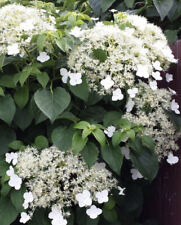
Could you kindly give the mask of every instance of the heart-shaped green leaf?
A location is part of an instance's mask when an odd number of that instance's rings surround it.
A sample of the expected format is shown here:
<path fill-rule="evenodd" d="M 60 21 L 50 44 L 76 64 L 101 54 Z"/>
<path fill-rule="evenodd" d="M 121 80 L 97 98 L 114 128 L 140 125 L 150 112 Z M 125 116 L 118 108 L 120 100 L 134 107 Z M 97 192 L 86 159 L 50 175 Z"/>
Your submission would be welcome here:
<path fill-rule="evenodd" d="M 34 96 L 35 102 L 39 109 L 53 122 L 56 118 L 58 116 L 67 108 L 69 104 L 71 99 L 69 93 L 67 93 L 65 89 L 58 87 L 53 91 L 55 92 L 52 93 L 48 90 L 45 89 L 37 91 Z"/>

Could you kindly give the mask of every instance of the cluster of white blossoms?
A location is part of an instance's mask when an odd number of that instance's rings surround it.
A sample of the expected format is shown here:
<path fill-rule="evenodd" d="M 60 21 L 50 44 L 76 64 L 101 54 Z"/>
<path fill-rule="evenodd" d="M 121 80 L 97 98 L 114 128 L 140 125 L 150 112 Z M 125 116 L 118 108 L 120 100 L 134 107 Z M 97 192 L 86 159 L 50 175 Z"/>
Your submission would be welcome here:
<path fill-rule="evenodd" d="M 112 96 L 112 101 L 121 101 L 124 97 L 125 90 L 130 97 L 134 98 L 139 91 L 139 87 L 135 88 L 136 83 L 140 79 L 144 80 L 144 82 L 149 83 L 150 89 L 157 90 L 157 81 L 162 80 L 161 72 L 166 71 L 171 63 L 175 63 L 177 62 L 168 45 L 166 38 L 160 28 L 152 24 L 148 23 L 144 17 L 129 15 L 125 13 L 115 14 L 115 23 L 112 25 L 106 25 L 99 21 L 93 28 L 85 30 L 74 28 L 70 34 L 80 39 L 81 44 L 75 47 L 75 49 L 70 53 L 68 61 L 68 66 L 73 73 L 78 73 L 85 74 L 89 88 L 94 91 L 98 92 L 100 95 L 104 95 L 108 94 Z"/>
<path fill-rule="evenodd" d="M 73 156 L 71 152 L 63 152 L 53 146 L 52 147 L 44 149 L 40 151 L 32 147 L 28 147 L 25 151 L 16 153 L 18 154 L 16 168 L 17 174 L 25 183 L 27 191 L 24 195 L 24 201 L 23 206 L 26 212 L 22 212 L 22 216 L 21 221 L 27 221 L 27 218 L 31 218 L 34 212 L 37 207 L 47 208 L 51 208 L 52 212 L 48 215 L 54 225 L 56 220 L 58 220 L 57 224 L 63 225 L 67 225 L 66 217 L 71 214 L 66 210 L 74 205 L 79 205 L 79 207 L 88 207 L 86 211 L 87 215 L 94 219 L 103 212 L 95 205 L 109 201 L 109 193 L 113 187 L 117 189 L 124 195 L 124 189 L 118 188 L 117 184 L 118 182 L 106 168 L 104 163 L 96 163 L 90 170 L 88 167 L 80 156 Z"/>
<path fill-rule="evenodd" d="M 150 89 L 149 85 L 145 83 L 140 81 L 138 85 L 140 90 L 138 94 L 134 99 L 131 109 L 125 113 L 127 114 L 122 116 L 127 119 L 131 122 L 142 125 L 145 129 L 144 130 L 144 134 L 152 137 L 156 144 L 155 150 L 158 155 L 159 159 L 168 156 L 171 150 L 178 150 L 177 140 L 179 139 L 180 135 L 176 130 L 173 124 L 165 112 L 165 109 L 168 110 L 172 109 L 174 112 L 173 108 L 173 101 L 175 102 L 175 100 L 172 100 L 172 92 L 165 89 L 160 89 L 154 90 Z M 177 102 L 176 105 L 177 107 Z"/>
<path fill-rule="evenodd" d="M 31 7 L 26 7 L 22 5 L 18 4 L 10 4 L 0 8 L 0 19 L 1 23 L 0 24 L 0 54 L 16 55 L 18 54 L 22 55 L 25 53 L 23 49 L 29 47 L 33 36 L 35 35 L 44 33 L 48 31 L 53 32 L 56 30 L 55 25 L 50 16 L 46 15 L 46 11 Z"/>

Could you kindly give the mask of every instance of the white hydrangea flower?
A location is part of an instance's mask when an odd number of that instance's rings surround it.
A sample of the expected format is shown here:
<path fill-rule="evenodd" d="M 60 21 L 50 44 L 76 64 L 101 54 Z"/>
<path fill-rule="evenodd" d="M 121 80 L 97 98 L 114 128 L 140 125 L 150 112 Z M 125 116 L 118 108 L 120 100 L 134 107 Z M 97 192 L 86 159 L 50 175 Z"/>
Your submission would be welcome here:
<path fill-rule="evenodd" d="M 68 72 L 66 68 L 61 68 L 60 71 L 60 73 L 62 77 L 62 81 L 63 83 L 67 83 L 69 76 L 70 73 Z"/>
<path fill-rule="evenodd" d="M 96 219 L 102 212 L 103 211 L 99 208 L 98 208 L 94 205 L 93 205 L 88 209 L 86 210 L 86 214 L 92 219 Z"/>
<path fill-rule="evenodd" d="M 160 65 L 160 62 L 158 60 L 152 63 L 155 70 L 163 71 L 161 70 L 163 70 Z"/>
<path fill-rule="evenodd" d="M 158 86 L 157 87 L 157 82 L 155 81 L 150 81 L 149 84 L 152 90 L 155 90 L 153 91 L 157 90 Z"/>
<path fill-rule="evenodd" d="M 173 81 L 173 75 L 168 73 L 166 73 L 166 80 L 168 83 L 172 81 Z"/>
<path fill-rule="evenodd" d="M 71 35 L 77 38 L 81 37 L 84 31 L 82 31 L 80 27 L 75 26 L 69 33 Z"/>
<path fill-rule="evenodd" d="M 17 190 L 19 190 L 21 188 L 22 180 L 18 175 L 14 174 L 13 173 L 10 177 L 9 183 L 8 181 L 9 186 L 13 187 Z"/>
<path fill-rule="evenodd" d="M 106 128 L 108 129 L 104 130 L 104 132 L 108 137 L 112 137 L 116 129 L 114 126 L 110 126 L 108 127 Z"/>
<path fill-rule="evenodd" d="M 11 165 L 9 168 L 10 169 L 6 171 L 6 173 L 10 178 L 14 173 L 14 169 Z"/>
<path fill-rule="evenodd" d="M 149 77 L 148 66 L 146 65 L 138 64 L 137 66 L 137 70 L 136 75 L 140 77 L 147 78 Z"/>
<path fill-rule="evenodd" d="M 91 195 L 89 191 L 88 190 L 84 190 L 83 192 L 76 195 L 76 200 L 78 201 L 79 207 L 81 207 L 90 206 L 92 203 Z"/>
<path fill-rule="evenodd" d="M 41 62 L 42 63 L 43 63 L 49 60 L 50 58 L 50 56 L 45 52 L 40 52 L 38 58 L 37 56 L 37 60 Z"/>
<path fill-rule="evenodd" d="M 179 107 L 179 105 L 175 100 L 174 98 L 171 103 L 171 110 L 175 112 L 176 114 L 180 114 Z"/>
<path fill-rule="evenodd" d="M 112 101 L 115 101 L 122 100 L 124 97 L 122 93 L 120 88 L 117 88 L 117 89 L 113 91 Z"/>
<path fill-rule="evenodd" d="M 167 162 L 171 165 L 175 164 L 179 162 L 179 158 L 178 157 L 173 155 L 173 152 L 170 152 L 168 155 Z"/>
<path fill-rule="evenodd" d="M 15 165 L 17 164 L 18 154 L 13 152 L 9 153 L 6 153 L 5 158 L 6 156 L 6 161 L 7 163 L 11 163 L 12 160 L 12 164 Z"/>
<path fill-rule="evenodd" d="M 162 80 L 163 79 L 160 74 L 160 72 L 156 71 L 158 72 L 152 72 L 152 77 L 156 80 Z"/>
<path fill-rule="evenodd" d="M 82 83 L 82 77 L 81 73 L 71 73 L 69 74 L 70 80 L 70 85 L 75 86 Z"/>
<path fill-rule="evenodd" d="M 22 206 L 23 206 L 24 209 L 28 209 L 29 205 L 29 203 L 24 202 Z"/>
<path fill-rule="evenodd" d="M 20 23 L 20 29 L 26 31 L 30 31 L 34 29 L 34 27 L 35 21 L 31 19 L 27 19 L 25 22 Z"/>
<path fill-rule="evenodd" d="M 23 224 L 27 223 L 27 221 L 29 221 L 31 219 L 29 215 L 25 212 L 22 212 L 21 214 L 20 223 L 24 223 Z"/>
<path fill-rule="evenodd" d="M 126 105 L 126 112 L 131 112 L 135 104 L 135 103 L 130 97 Z"/>
<path fill-rule="evenodd" d="M 119 195 L 125 195 L 124 190 L 127 188 L 122 188 L 119 186 L 118 185 Z"/>
<path fill-rule="evenodd" d="M 121 148 L 122 153 L 125 157 L 128 161 L 130 158 L 130 149 L 128 147 L 124 146 Z"/>
<path fill-rule="evenodd" d="M 17 43 L 13 43 L 15 44 L 8 45 L 7 50 L 7 54 L 9 55 L 13 55 L 14 56 L 20 53 L 20 51 L 19 47 Z"/>
<path fill-rule="evenodd" d="M 140 179 L 143 178 L 142 174 L 136 169 L 132 168 L 131 171 L 133 181 L 134 180 Z"/>
<path fill-rule="evenodd" d="M 103 85 L 106 90 L 110 89 L 114 84 L 114 82 L 111 78 L 110 76 L 107 76 L 105 79 L 101 80 L 101 85 Z"/>
<path fill-rule="evenodd" d="M 67 224 L 67 220 L 63 218 L 62 212 L 61 211 L 61 207 L 56 205 L 52 206 L 52 211 L 49 213 L 48 218 L 53 220 L 51 221 L 52 225 L 65 225 Z"/>
<path fill-rule="evenodd" d="M 138 88 L 131 88 L 133 89 L 128 89 L 127 91 L 130 97 L 131 98 L 135 98 L 135 97 L 138 92 Z"/>
<path fill-rule="evenodd" d="M 108 194 L 108 190 L 104 190 L 100 192 L 97 192 L 95 196 L 96 196 L 97 199 L 99 204 L 101 204 L 105 202 L 108 202 L 109 201 Z"/>
<path fill-rule="evenodd" d="M 32 192 L 25 192 L 23 196 L 24 200 L 25 203 L 29 203 L 33 202 L 33 196 Z"/>

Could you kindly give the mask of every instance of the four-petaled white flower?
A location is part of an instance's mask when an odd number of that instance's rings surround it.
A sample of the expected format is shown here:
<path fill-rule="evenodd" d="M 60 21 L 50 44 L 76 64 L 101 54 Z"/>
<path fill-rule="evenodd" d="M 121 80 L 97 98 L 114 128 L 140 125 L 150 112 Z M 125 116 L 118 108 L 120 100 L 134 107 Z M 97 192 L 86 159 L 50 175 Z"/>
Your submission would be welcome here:
<path fill-rule="evenodd" d="M 20 53 L 19 47 L 17 43 L 13 43 L 15 44 L 10 45 L 7 47 L 8 53 L 8 55 L 14 55 L 14 56 Z"/>
<path fill-rule="evenodd" d="M 6 173 L 10 178 L 9 183 L 8 181 L 9 186 L 13 187 L 17 190 L 19 190 L 21 188 L 22 180 L 19 176 L 14 173 L 14 169 L 11 165 L 9 168 L 10 169 L 6 171 Z"/>
<path fill-rule="evenodd" d="M 49 60 L 50 58 L 50 56 L 45 52 L 40 52 L 38 58 L 37 56 L 37 60 L 41 62 L 42 63 L 43 63 Z"/>
<path fill-rule="evenodd" d="M 108 129 L 104 130 L 104 132 L 108 137 L 112 137 L 116 129 L 114 126 L 110 126 L 108 127 L 106 128 Z"/>
<path fill-rule="evenodd" d="M 77 27 L 75 27 L 71 30 L 69 34 L 77 38 L 81 37 L 81 35 L 82 35 L 84 31 L 81 30 L 81 28 L 76 26 Z"/>
<path fill-rule="evenodd" d="M 168 87 L 169 91 L 174 95 L 178 94 L 176 92 L 176 91 Z"/>
<path fill-rule="evenodd" d="M 132 179 L 134 180 L 138 179 L 143 178 L 143 177 L 140 172 L 136 169 L 132 168 L 134 169 L 131 169 Z"/>
<path fill-rule="evenodd" d="M 173 75 L 168 73 L 166 73 L 166 80 L 168 83 L 172 81 L 173 81 Z"/>
<path fill-rule="evenodd" d="M 112 101 L 115 101 L 122 100 L 124 97 L 122 93 L 120 88 L 117 88 L 117 89 L 113 91 Z"/>
<path fill-rule="evenodd" d="M 12 164 L 15 165 L 17 164 L 18 154 L 13 152 L 9 153 L 6 153 L 5 157 L 6 155 L 6 162 L 11 163 L 12 160 Z"/>
<path fill-rule="evenodd" d="M 127 188 L 122 188 L 119 186 L 118 185 L 119 195 L 125 195 L 124 190 Z"/>
<path fill-rule="evenodd" d="M 155 81 L 150 81 L 149 84 L 152 90 L 157 90 L 158 86 L 157 88 L 157 82 Z"/>
<path fill-rule="evenodd" d="M 176 101 L 175 103 L 175 99 L 173 99 L 171 103 L 171 110 L 175 112 L 176 114 L 180 114 L 179 107 L 179 105 Z"/>
<path fill-rule="evenodd" d="M 102 212 L 103 211 L 99 208 L 98 208 L 94 205 L 93 205 L 88 209 L 86 210 L 86 214 L 92 219 L 96 219 Z"/>
<path fill-rule="evenodd" d="M 101 204 L 105 202 L 108 202 L 109 198 L 108 197 L 108 191 L 106 190 L 104 190 L 100 192 L 97 192 L 95 196 L 96 196 L 97 199 L 99 204 Z"/>
<path fill-rule="evenodd" d="M 23 196 L 24 200 L 25 203 L 29 203 L 33 202 L 33 198 L 34 200 L 32 192 L 25 192 Z"/>
<path fill-rule="evenodd" d="M 126 112 L 131 112 L 135 104 L 135 102 L 130 98 L 127 103 L 126 106 Z"/>
<path fill-rule="evenodd" d="M 168 155 L 167 162 L 171 165 L 175 164 L 179 162 L 179 159 L 176 155 L 175 157 L 171 151 Z"/>
<path fill-rule="evenodd" d="M 149 77 L 148 66 L 146 65 L 138 64 L 137 66 L 137 70 L 136 75 L 140 77 L 147 78 Z"/>
<path fill-rule="evenodd" d="M 128 161 L 130 158 L 130 149 L 127 147 L 123 146 L 121 149 L 122 153 Z"/>
<path fill-rule="evenodd" d="M 110 76 L 107 76 L 105 79 L 101 80 L 101 85 L 103 85 L 106 90 L 110 89 L 114 84 L 114 82 L 111 78 Z"/>
<path fill-rule="evenodd" d="M 63 83 L 67 83 L 69 76 L 70 73 L 68 72 L 66 68 L 61 68 L 60 71 L 60 73 L 62 77 L 62 81 Z"/>
<path fill-rule="evenodd" d="M 52 206 L 52 211 L 49 213 L 48 218 L 53 220 L 51 221 L 52 225 L 65 225 L 67 224 L 67 220 L 63 218 L 62 212 L 61 211 L 61 207 L 56 205 Z"/>
<path fill-rule="evenodd" d="M 161 70 L 163 70 L 160 65 L 160 62 L 158 61 L 156 61 L 152 63 L 154 68 L 155 68 L 155 70 L 163 71 Z"/>
<path fill-rule="evenodd" d="M 152 77 L 156 80 L 162 80 L 162 78 L 160 74 L 160 72 L 156 71 L 158 72 L 152 72 Z"/>
<path fill-rule="evenodd" d="M 69 83 L 70 81 L 70 85 L 75 86 L 82 83 L 82 77 L 81 73 L 70 73 L 69 75 L 70 79 Z"/>
<path fill-rule="evenodd" d="M 88 190 L 84 190 L 83 192 L 76 195 L 76 200 L 78 201 L 79 207 L 90 206 L 92 203 L 91 195 L 89 191 Z"/>
<path fill-rule="evenodd" d="M 28 223 L 26 222 L 30 220 L 30 217 L 26 212 L 22 212 L 21 214 L 20 223 L 25 223 L 23 224 Z"/>
<path fill-rule="evenodd" d="M 138 92 L 138 88 L 131 88 L 133 89 L 128 89 L 127 91 L 130 97 L 131 98 L 135 98 L 135 97 Z"/>
<path fill-rule="evenodd" d="M 17 190 L 19 190 L 21 188 L 22 180 L 18 175 L 14 174 L 13 173 L 10 177 L 9 183 L 8 181 L 9 186 L 13 187 Z"/>

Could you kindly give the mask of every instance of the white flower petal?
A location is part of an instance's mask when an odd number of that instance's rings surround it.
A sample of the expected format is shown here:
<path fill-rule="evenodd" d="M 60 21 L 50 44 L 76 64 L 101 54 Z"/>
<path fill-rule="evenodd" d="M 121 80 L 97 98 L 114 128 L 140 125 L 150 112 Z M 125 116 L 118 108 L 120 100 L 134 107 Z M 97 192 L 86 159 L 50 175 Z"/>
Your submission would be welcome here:
<path fill-rule="evenodd" d="M 113 91 L 112 101 L 115 101 L 122 100 L 124 97 L 122 93 L 120 88 L 117 88 L 117 89 Z"/>
<path fill-rule="evenodd" d="M 102 203 L 110 201 L 109 200 L 108 195 L 108 191 L 106 190 L 104 190 L 100 192 L 97 192 L 95 196 L 96 196 L 97 199 L 99 204 L 103 204 Z"/>
<path fill-rule="evenodd" d="M 103 211 L 99 208 L 98 208 L 94 205 L 93 205 L 88 209 L 86 210 L 86 214 L 92 219 L 96 219 L 102 212 Z"/>
<path fill-rule="evenodd" d="M 91 196 L 89 191 L 88 190 L 84 190 L 83 192 L 76 195 L 76 200 L 78 201 L 79 207 L 90 206 L 92 204 L 92 200 L 90 196 Z"/>
<path fill-rule="evenodd" d="M 179 162 L 179 159 L 176 155 L 175 157 L 171 151 L 168 155 L 167 162 L 171 165 L 175 164 Z"/>
<path fill-rule="evenodd" d="M 101 81 L 101 85 L 103 85 L 106 90 L 110 89 L 114 84 L 114 81 L 110 78 L 112 77 L 108 76 L 106 78 Z"/>
<path fill-rule="evenodd" d="M 160 65 L 160 62 L 158 61 L 156 61 L 152 63 L 155 70 L 163 71 L 161 70 L 163 70 Z"/>
<path fill-rule="evenodd" d="M 45 52 L 40 52 L 38 58 L 37 56 L 37 60 L 41 62 L 42 63 L 43 63 L 49 60 L 50 58 L 50 56 Z"/>
<path fill-rule="evenodd" d="M 136 169 L 132 168 L 134 169 L 131 169 L 132 179 L 134 180 L 138 179 L 143 178 L 143 177 L 140 172 Z"/>
<path fill-rule="evenodd" d="M 173 81 L 173 75 L 168 73 L 166 73 L 166 80 L 168 83 L 172 81 Z"/>
<path fill-rule="evenodd" d="M 24 223 L 24 224 L 31 219 L 29 215 L 27 213 L 23 212 L 21 214 L 20 223 Z"/>
<path fill-rule="evenodd" d="M 119 195 L 125 195 L 124 192 L 124 190 L 127 188 L 122 188 L 119 186 L 118 185 Z"/>
<path fill-rule="evenodd" d="M 157 88 L 157 82 L 155 81 L 150 81 L 149 84 L 152 90 L 157 90 L 158 86 Z"/>
<path fill-rule="evenodd" d="M 156 71 L 158 72 L 152 72 L 152 77 L 156 80 L 162 80 L 162 78 L 160 74 L 160 72 Z"/>
<path fill-rule="evenodd" d="M 8 53 L 8 55 L 14 55 L 14 56 L 20 53 L 19 47 L 17 43 L 13 43 L 15 44 L 10 45 L 7 47 Z"/>
<path fill-rule="evenodd" d="M 110 126 L 105 130 L 104 129 L 104 133 L 109 137 L 112 137 L 116 129 L 114 126 Z"/>
<path fill-rule="evenodd" d="M 124 146 L 124 147 L 121 148 L 122 153 L 128 161 L 130 158 L 130 149 L 129 148 Z"/>
<path fill-rule="evenodd" d="M 126 106 L 126 112 L 131 112 L 135 104 L 135 102 L 130 98 L 127 103 Z"/>
<path fill-rule="evenodd" d="M 175 112 L 176 114 L 180 114 L 179 107 L 179 105 L 176 101 L 175 103 L 175 99 L 173 99 L 171 103 L 171 110 Z"/>

